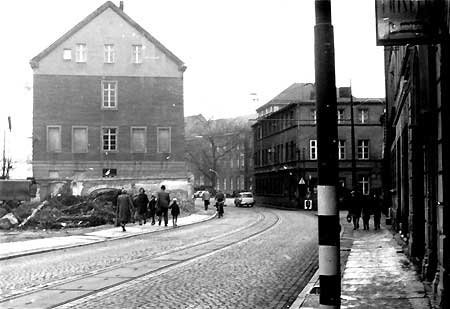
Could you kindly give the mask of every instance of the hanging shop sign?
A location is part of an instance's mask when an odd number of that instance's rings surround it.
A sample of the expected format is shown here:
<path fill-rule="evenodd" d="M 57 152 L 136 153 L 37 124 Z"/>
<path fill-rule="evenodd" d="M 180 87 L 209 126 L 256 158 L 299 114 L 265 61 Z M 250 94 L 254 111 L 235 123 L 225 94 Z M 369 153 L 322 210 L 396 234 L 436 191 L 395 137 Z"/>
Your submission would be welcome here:
<path fill-rule="evenodd" d="M 383 46 L 392 45 L 419 44 L 428 44 L 438 42 L 440 35 L 440 31 L 444 13 L 446 0 L 375 0 L 376 14 L 376 25 L 377 45 Z"/>

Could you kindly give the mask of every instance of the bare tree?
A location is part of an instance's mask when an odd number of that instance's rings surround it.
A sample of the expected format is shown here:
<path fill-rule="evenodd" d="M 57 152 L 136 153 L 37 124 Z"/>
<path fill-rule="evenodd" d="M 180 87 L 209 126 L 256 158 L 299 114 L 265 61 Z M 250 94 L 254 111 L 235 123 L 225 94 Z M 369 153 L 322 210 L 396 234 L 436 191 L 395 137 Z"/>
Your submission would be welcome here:
<path fill-rule="evenodd" d="M 216 188 L 218 175 L 221 171 L 223 165 L 223 161 L 228 158 L 228 156 L 236 151 L 238 147 L 242 144 L 244 136 L 244 132 L 249 129 L 248 124 L 240 119 L 227 119 L 211 120 L 202 121 L 192 128 L 186 135 L 187 139 L 186 144 L 186 161 L 194 168 L 201 173 L 204 177 L 210 181 L 214 188 Z"/>

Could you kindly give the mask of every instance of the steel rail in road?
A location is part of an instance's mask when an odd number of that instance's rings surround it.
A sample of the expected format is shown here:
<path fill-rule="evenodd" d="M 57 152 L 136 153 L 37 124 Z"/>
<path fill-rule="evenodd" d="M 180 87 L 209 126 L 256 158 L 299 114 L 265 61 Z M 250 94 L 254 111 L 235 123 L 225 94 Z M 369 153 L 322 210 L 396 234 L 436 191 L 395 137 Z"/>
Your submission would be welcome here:
<path fill-rule="evenodd" d="M 118 289 L 127 284 L 136 284 L 136 281 L 144 281 L 163 273 L 171 271 L 222 251 L 232 246 L 246 242 L 269 231 L 281 222 L 281 217 L 274 212 L 265 210 L 265 214 L 259 212 L 257 220 L 245 226 L 230 231 L 224 234 L 212 237 L 208 239 L 162 252 L 158 254 L 111 266 L 91 272 L 48 283 L 17 294 L 7 296 L 0 299 L 0 306 L 10 308 L 33 308 L 40 307 L 53 308 L 78 301 L 83 301 L 100 293 L 108 292 L 114 289 Z M 169 230 L 168 232 L 177 230 Z"/>

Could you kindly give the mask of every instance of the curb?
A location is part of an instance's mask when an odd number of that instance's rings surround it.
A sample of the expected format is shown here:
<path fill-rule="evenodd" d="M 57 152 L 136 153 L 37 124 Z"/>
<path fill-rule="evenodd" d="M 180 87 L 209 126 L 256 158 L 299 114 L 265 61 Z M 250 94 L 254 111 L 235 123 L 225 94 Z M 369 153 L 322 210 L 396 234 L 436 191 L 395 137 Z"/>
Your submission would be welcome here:
<path fill-rule="evenodd" d="M 320 289 L 319 274 L 319 270 L 318 268 L 307 284 L 300 293 L 297 297 L 295 301 L 291 304 L 290 308 L 298 309 L 301 308 L 308 309 L 311 307 L 302 307 L 303 304 L 306 299 L 307 295 L 312 294 L 318 294 L 316 293 L 311 293 L 315 288 Z M 340 238 L 341 240 L 345 229 L 345 225 L 344 225 L 340 232 Z"/>
<path fill-rule="evenodd" d="M 31 255 L 50 252 L 55 251 L 72 248 L 80 247 L 104 242 L 111 241 L 128 238 L 136 236 L 144 235 L 152 233 L 161 232 L 165 231 L 170 229 L 160 229 L 162 230 L 157 230 L 142 232 L 134 234 L 128 234 L 111 238 L 106 238 L 86 243 L 82 243 L 69 245 L 65 245 L 57 247 L 45 249 L 39 249 L 28 251 L 23 252 L 15 254 L 0 256 L 0 261 L 15 258 Z M 213 219 L 217 216 L 217 211 L 215 214 L 201 220 L 183 225 L 177 228 L 182 228 L 188 226 L 200 223 Z M 71 237 L 70 235 L 66 237 Z"/>

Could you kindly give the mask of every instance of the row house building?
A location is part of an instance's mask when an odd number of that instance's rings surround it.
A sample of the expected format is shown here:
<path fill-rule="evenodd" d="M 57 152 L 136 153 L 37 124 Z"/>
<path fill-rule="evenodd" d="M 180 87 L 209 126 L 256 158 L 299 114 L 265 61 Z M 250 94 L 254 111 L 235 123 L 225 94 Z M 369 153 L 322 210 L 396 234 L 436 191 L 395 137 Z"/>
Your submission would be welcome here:
<path fill-rule="evenodd" d="M 230 196 L 241 191 L 251 191 L 253 187 L 253 177 L 252 136 L 250 126 L 248 122 L 248 117 L 233 118 L 212 120 L 206 120 L 202 114 L 185 117 L 186 155 L 186 160 L 193 184 L 195 189 L 202 190 L 206 189 L 212 192 L 219 190 Z"/>
<path fill-rule="evenodd" d="M 435 1 L 409 1 L 407 6 L 384 5 L 381 1 L 376 1 L 377 25 L 377 43 L 385 47 L 386 123 L 386 149 L 384 153 L 390 175 L 385 185 L 386 196 L 390 204 L 394 230 L 401 234 L 410 259 L 418 266 L 425 281 L 430 283 L 434 305 L 438 308 L 450 308 L 450 135 L 450 37 L 450 0 L 437 0 Z"/>
<path fill-rule="evenodd" d="M 316 202 L 317 170 L 317 146 L 315 92 L 314 85 L 310 83 L 296 83 L 256 110 L 259 116 L 256 122 L 252 125 L 254 137 L 254 149 L 255 193 L 259 201 L 270 204 L 285 205 L 292 207 L 304 207 L 304 199 L 312 200 L 315 207 Z M 381 194 L 382 184 L 382 164 L 384 100 L 377 98 L 351 98 L 350 87 L 337 88 L 337 112 L 339 140 L 338 146 L 340 192 L 343 193 L 350 190 L 353 186 L 364 194 Z M 356 171 L 352 174 L 352 140 L 355 145 L 355 157 Z M 351 133 L 352 125 L 351 117 L 352 109 L 354 114 L 354 140 Z M 357 179 L 353 181 L 353 174 Z"/>
<path fill-rule="evenodd" d="M 183 62 L 123 11 L 123 1 L 117 6 L 109 0 L 97 9 L 30 61 L 33 72 L 33 175 L 41 184 L 64 179 L 83 181 L 85 190 L 89 179 L 105 187 L 105 181 L 120 187 L 137 179 L 154 178 L 158 182 L 171 179 L 185 181 L 184 140 L 183 73 L 186 68 Z"/>

